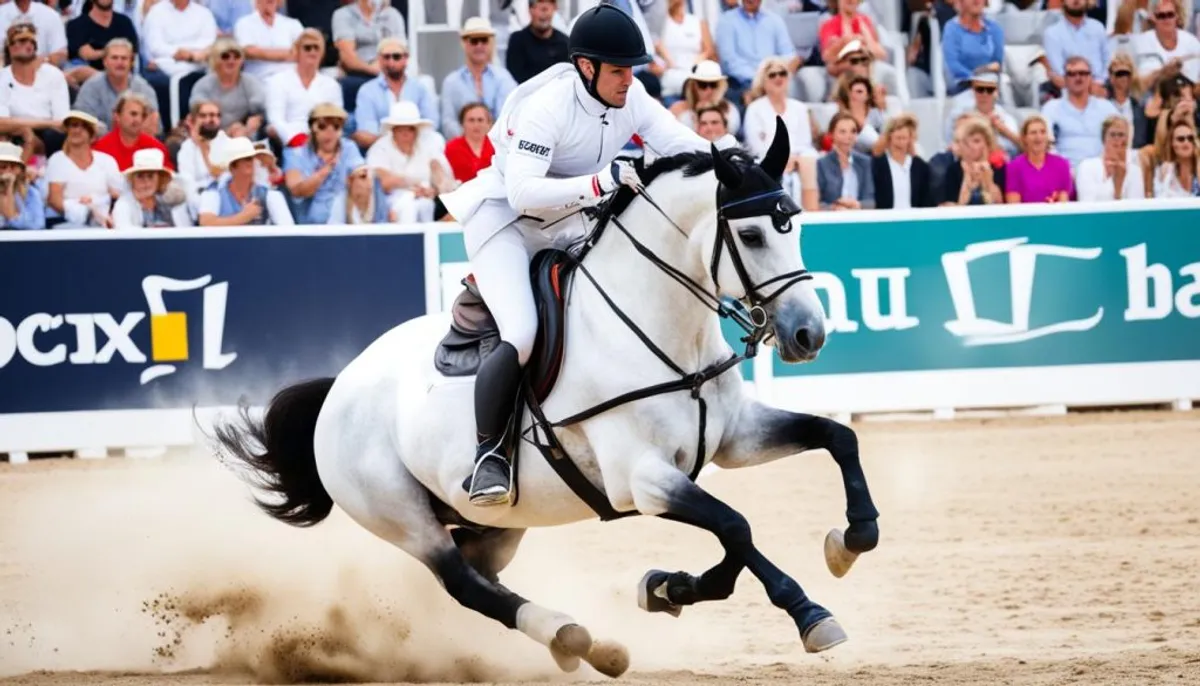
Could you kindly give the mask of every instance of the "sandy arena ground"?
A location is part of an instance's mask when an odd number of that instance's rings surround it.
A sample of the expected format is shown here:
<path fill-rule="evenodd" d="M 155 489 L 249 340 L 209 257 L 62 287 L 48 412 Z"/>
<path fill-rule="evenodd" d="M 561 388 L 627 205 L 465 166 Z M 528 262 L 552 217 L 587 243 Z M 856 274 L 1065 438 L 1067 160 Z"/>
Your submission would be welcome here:
<path fill-rule="evenodd" d="M 882 517 L 883 543 L 840 580 L 824 568 L 820 542 L 829 526 L 843 526 L 844 499 L 835 465 L 823 451 L 742 472 L 717 472 L 701 482 L 748 516 L 762 549 L 843 622 L 851 641 L 819 656 L 804 654 L 791 620 L 768 603 L 759 583 L 746 573 L 729 601 L 687 608 L 679 619 L 642 613 L 636 606 L 635 583 L 649 567 L 701 571 L 718 558 L 718 546 L 707 534 L 659 520 L 641 519 L 530 532 L 504 579 L 513 590 L 574 616 L 598 637 L 622 641 L 632 652 L 633 667 L 621 681 L 638 684 L 1071 684 L 1200 684 L 1200 413 L 1147 412 L 1026 419 L 859 425 L 866 471 Z M 280 683 L 307 681 L 556 683 L 605 679 L 586 666 L 562 675 L 541 646 L 455 605 L 423 567 L 357 528 L 340 513 L 313 530 L 295 530 L 256 512 L 235 476 L 205 458 L 97 462 L 50 460 L 19 467 L 0 464 L 0 684 L 133 686 Z"/>

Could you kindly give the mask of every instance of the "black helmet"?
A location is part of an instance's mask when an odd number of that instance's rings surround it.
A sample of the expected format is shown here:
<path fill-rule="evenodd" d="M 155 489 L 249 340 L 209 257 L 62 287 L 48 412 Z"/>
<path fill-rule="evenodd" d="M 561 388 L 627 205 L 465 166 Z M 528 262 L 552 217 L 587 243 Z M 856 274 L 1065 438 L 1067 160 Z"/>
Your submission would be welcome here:
<path fill-rule="evenodd" d="M 587 57 L 594 61 L 625 67 L 641 66 L 653 60 L 648 53 L 640 30 L 632 18 L 620 9 L 610 4 L 602 4 L 585 11 L 577 18 L 569 38 L 569 59 L 574 63 L 577 57 Z"/>

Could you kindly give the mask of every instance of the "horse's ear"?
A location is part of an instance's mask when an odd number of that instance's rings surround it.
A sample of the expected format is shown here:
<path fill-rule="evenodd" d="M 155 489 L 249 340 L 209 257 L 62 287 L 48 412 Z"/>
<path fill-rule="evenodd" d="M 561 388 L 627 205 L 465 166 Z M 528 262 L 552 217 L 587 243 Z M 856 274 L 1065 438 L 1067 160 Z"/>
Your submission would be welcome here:
<path fill-rule="evenodd" d="M 790 144 L 786 126 L 782 118 L 777 114 L 774 138 L 764 158 L 759 166 L 770 178 L 778 182 L 781 178 L 790 154 Z"/>
<path fill-rule="evenodd" d="M 741 185 L 742 181 L 742 175 L 741 171 L 725 159 L 714 144 L 710 144 L 714 162 L 714 170 L 717 178 L 720 183 L 727 188 L 733 189 Z"/>

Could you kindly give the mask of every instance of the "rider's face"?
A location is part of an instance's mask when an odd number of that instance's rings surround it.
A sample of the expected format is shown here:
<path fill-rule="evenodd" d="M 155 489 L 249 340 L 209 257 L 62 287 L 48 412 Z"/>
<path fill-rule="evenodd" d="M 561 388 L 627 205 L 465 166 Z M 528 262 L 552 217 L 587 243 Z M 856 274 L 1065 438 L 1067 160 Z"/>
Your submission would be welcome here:
<path fill-rule="evenodd" d="M 628 91 L 633 80 L 632 67 L 621 67 L 608 64 L 601 64 L 599 76 L 596 83 L 596 91 L 604 101 L 616 107 L 623 107 L 626 102 Z"/>

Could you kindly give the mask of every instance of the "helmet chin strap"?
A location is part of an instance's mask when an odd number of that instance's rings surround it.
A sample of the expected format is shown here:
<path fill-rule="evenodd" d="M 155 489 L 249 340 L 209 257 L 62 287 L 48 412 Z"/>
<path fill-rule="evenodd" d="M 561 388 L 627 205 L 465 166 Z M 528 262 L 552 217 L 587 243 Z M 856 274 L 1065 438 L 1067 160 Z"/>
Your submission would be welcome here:
<path fill-rule="evenodd" d="M 578 74 L 585 84 L 587 93 L 607 107 L 615 109 L 620 109 L 620 107 L 605 100 L 597 91 L 597 84 L 601 68 L 601 63 L 596 59 L 589 57 L 584 57 L 593 65 L 593 75 L 591 79 L 588 79 L 580 68 L 578 62 L 575 63 L 575 67 Z"/>

